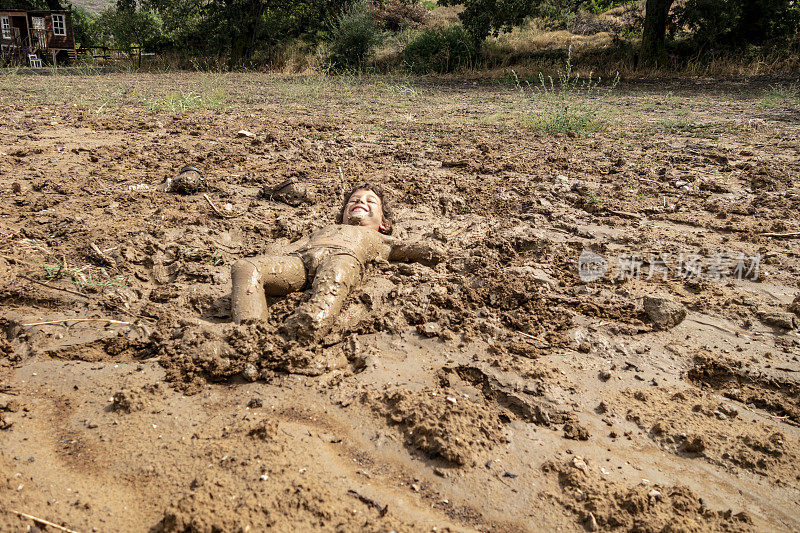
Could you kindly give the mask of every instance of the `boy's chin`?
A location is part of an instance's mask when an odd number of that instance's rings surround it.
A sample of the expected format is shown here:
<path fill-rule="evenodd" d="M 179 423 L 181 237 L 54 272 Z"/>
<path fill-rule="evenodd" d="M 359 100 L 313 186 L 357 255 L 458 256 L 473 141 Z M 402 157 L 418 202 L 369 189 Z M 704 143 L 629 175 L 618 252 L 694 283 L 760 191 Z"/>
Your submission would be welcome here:
<path fill-rule="evenodd" d="M 364 226 L 369 224 L 369 221 L 367 217 L 356 215 L 350 215 L 347 220 L 346 224 L 350 225 L 359 226 Z"/>

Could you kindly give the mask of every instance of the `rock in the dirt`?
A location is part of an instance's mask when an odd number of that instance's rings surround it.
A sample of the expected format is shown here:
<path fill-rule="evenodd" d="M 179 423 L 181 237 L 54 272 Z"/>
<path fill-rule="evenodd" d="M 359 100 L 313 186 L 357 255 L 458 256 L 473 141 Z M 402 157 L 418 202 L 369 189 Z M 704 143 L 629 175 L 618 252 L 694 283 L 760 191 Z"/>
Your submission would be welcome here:
<path fill-rule="evenodd" d="M 553 181 L 554 185 L 553 189 L 559 191 L 565 191 L 569 190 L 570 186 L 569 179 L 567 176 L 561 175 L 557 175 Z"/>
<path fill-rule="evenodd" d="M 244 368 L 242 372 L 242 376 L 248 381 L 253 382 L 257 380 L 259 375 L 258 371 L 255 366 L 251 363 L 247 363 Z"/>
<path fill-rule="evenodd" d="M 582 457 L 578 456 L 573 456 L 571 463 L 573 467 L 581 471 L 586 472 L 588 469 L 588 465 Z"/>
<path fill-rule="evenodd" d="M 517 267 L 511 267 L 506 271 L 512 276 L 529 279 L 537 284 L 545 286 L 551 289 L 555 288 L 557 285 L 556 281 L 549 275 L 544 270 L 530 266 L 521 266 Z"/>
<path fill-rule="evenodd" d="M 441 326 L 436 322 L 428 322 L 419 326 L 418 327 L 418 333 L 423 336 L 430 338 L 439 336 L 442 332 Z"/>
<path fill-rule="evenodd" d="M 241 138 L 254 138 L 255 136 L 256 135 L 251 132 L 246 130 L 240 130 L 237 132 L 237 136 Z"/>
<path fill-rule="evenodd" d="M 762 313 L 759 317 L 762 323 L 768 326 L 789 330 L 795 329 L 798 324 L 798 318 L 794 313 L 788 312 L 782 312 L 770 312 Z"/>
<path fill-rule="evenodd" d="M 296 207 L 304 203 L 312 203 L 314 198 L 313 194 L 305 184 L 298 181 L 296 178 L 292 177 L 273 187 L 267 186 L 262 191 L 262 196 L 268 199 L 284 203 L 293 207 Z"/>
<path fill-rule="evenodd" d="M 656 295 L 652 296 L 646 296 L 642 299 L 645 311 L 655 326 L 659 329 L 666 330 L 679 324 L 686 318 L 686 310 L 682 304 L 665 295 Z"/>
<path fill-rule="evenodd" d="M 192 165 L 183 166 L 175 178 L 168 179 L 165 185 L 166 192 L 171 192 L 188 195 L 203 191 L 207 189 L 207 185 L 205 177 L 201 171 L 196 167 Z"/>

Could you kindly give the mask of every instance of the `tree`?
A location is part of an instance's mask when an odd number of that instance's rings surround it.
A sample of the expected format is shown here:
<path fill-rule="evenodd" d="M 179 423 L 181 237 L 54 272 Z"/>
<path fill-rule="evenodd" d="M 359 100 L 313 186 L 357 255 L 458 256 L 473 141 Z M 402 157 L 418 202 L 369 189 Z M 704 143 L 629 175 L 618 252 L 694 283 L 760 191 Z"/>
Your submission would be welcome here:
<path fill-rule="evenodd" d="M 674 0 L 646 0 L 645 13 L 641 50 L 641 59 L 643 64 L 650 66 L 662 64 L 666 57 L 666 34 L 669 12 Z"/>
<path fill-rule="evenodd" d="M 0 0 L 0 9 L 5 10 L 62 10 L 64 9 L 58 0 Z"/>
<path fill-rule="evenodd" d="M 295 0 L 291 2 L 270 0 L 138 0 L 142 7 L 153 10 L 161 16 L 166 31 L 176 47 L 189 47 L 202 53 L 228 54 L 229 66 L 233 68 L 247 61 L 257 49 L 269 47 L 289 39 L 307 35 L 319 38 L 331 27 L 343 9 L 352 0 Z M 118 2 L 136 3 L 136 0 L 118 0 Z"/>
<path fill-rule="evenodd" d="M 138 45 L 146 48 L 159 40 L 161 35 L 161 22 L 156 13 L 152 11 L 139 9 L 127 9 L 109 8 L 98 18 L 98 25 L 101 29 L 102 37 L 107 41 L 113 41 L 115 45 L 130 52 L 131 48 Z"/>

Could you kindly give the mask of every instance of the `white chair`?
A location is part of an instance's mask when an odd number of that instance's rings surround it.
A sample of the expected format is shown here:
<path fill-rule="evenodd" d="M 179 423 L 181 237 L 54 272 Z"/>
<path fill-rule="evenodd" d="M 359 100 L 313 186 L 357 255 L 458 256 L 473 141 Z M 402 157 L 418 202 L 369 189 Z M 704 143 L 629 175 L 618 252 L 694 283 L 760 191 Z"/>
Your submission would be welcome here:
<path fill-rule="evenodd" d="M 28 57 L 29 62 L 29 66 L 32 68 L 42 68 L 42 61 L 37 55 L 33 54 L 29 54 Z"/>

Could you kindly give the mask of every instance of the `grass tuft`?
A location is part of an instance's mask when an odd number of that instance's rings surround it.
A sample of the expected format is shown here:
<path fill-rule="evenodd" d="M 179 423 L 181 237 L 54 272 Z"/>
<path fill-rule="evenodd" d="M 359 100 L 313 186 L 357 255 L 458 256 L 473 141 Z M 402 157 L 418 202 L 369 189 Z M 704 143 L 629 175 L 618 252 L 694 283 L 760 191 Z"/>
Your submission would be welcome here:
<path fill-rule="evenodd" d="M 593 78 L 593 72 L 589 72 L 588 77 L 583 78 L 572 68 L 572 49 L 570 45 L 565 61 L 564 68 L 559 71 L 556 80 L 551 76 L 546 76 L 540 71 L 535 83 L 519 77 L 516 72 L 512 71 L 513 81 L 516 89 L 524 99 L 534 102 L 543 108 L 537 112 L 525 115 L 520 120 L 524 127 L 550 134 L 590 132 L 604 131 L 608 126 L 599 118 L 600 112 L 599 99 L 611 93 L 620 81 L 618 73 L 609 87 L 601 87 L 602 78 Z"/>
<path fill-rule="evenodd" d="M 112 287 L 125 287 L 125 276 L 120 276 L 110 277 L 104 269 L 95 269 L 99 271 L 95 273 L 90 265 L 85 265 L 81 267 L 68 264 L 67 259 L 63 257 L 52 263 L 45 263 L 41 265 L 36 269 L 28 272 L 28 274 L 38 275 L 39 278 L 49 281 L 54 281 L 64 279 L 70 280 L 79 288 L 93 292 L 100 292 L 105 289 Z"/>
<path fill-rule="evenodd" d="M 597 110 L 584 108 L 574 105 L 566 104 L 562 106 L 555 106 L 537 115 L 529 115 L 522 117 L 521 122 L 524 127 L 545 133 L 554 134 L 564 134 L 586 132 L 599 132 L 607 129 L 607 124 L 597 118 Z"/>

